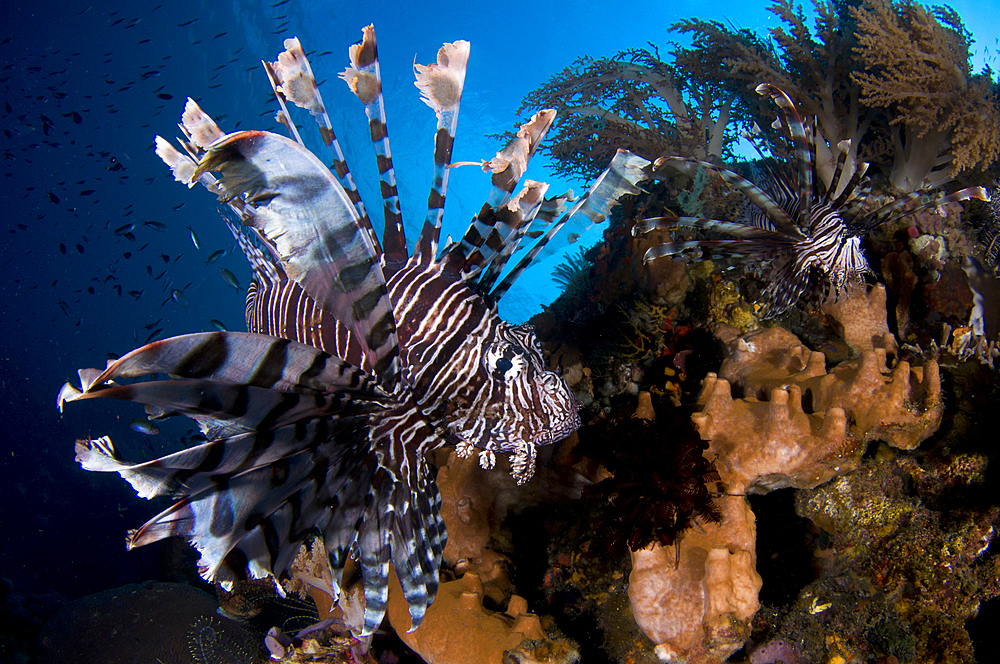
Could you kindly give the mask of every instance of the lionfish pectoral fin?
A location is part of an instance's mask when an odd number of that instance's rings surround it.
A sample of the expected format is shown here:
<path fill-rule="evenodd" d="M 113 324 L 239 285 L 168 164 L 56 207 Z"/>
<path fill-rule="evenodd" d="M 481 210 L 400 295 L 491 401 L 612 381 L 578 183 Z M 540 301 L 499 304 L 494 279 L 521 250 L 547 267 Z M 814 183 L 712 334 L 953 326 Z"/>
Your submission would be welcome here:
<path fill-rule="evenodd" d="M 378 253 L 343 187 L 322 163 L 304 147 L 286 138 L 265 132 L 246 131 L 228 135 L 210 146 L 194 175 L 210 170 L 221 171 L 220 185 L 225 194 L 251 196 L 258 192 L 267 192 L 267 200 L 250 212 L 246 222 L 274 246 L 285 272 L 326 312 L 350 328 L 382 384 L 391 391 L 398 381 L 399 364 L 396 326 Z"/>

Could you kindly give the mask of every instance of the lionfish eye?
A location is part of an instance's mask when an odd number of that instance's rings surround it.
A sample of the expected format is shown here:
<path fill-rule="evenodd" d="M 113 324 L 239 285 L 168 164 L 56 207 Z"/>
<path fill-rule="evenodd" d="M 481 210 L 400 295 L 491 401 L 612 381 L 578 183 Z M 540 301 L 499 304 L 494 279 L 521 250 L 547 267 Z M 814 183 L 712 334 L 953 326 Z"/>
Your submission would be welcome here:
<path fill-rule="evenodd" d="M 490 345 L 483 358 L 483 366 L 496 380 L 504 380 L 519 374 L 524 364 L 524 349 L 519 346 L 503 342 Z"/>

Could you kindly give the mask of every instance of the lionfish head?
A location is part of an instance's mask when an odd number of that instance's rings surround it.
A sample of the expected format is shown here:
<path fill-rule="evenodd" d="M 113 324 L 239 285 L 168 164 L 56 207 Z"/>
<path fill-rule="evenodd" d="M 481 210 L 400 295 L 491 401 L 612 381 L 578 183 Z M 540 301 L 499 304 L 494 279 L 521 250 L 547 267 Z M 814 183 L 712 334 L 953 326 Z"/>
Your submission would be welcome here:
<path fill-rule="evenodd" d="M 494 465 L 496 452 L 512 453 L 511 472 L 520 485 L 533 475 L 536 448 L 564 438 L 579 427 L 578 403 L 563 379 L 556 373 L 546 370 L 541 348 L 531 325 L 513 326 L 500 320 L 495 333 L 483 346 L 475 382 L 480 385 L 472 402 L 459 407 L 448 422 L 449 433 L 458 440 L 458 454 L 467 457 L 478 447 L 481 465 L 487 469 Z"/>

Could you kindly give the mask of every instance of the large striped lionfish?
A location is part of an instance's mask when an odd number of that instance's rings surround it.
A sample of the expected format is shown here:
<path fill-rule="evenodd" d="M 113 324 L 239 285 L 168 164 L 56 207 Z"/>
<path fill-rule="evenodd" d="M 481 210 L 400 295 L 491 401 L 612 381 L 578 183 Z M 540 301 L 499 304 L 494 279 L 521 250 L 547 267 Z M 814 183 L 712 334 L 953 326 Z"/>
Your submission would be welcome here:
<path fill-rule="evenodd" d="M 645 219 L 634 227 L 634 234 L 681 227 L 718 231 L 736 237 L 728 240 L 695 240 L 663 243 L 646 251 L 644 261 L 706 248 L 764 263 L 767 285 L 758 300 L 764 317 L 778 317 L 796 304 L 805 295 L 818 289 L 838 296 L 850 280 L 861 280 L 870 269 L 860 243 L 866 234 L 887 221 L 950 202 L 971 198 L 988 199 L 982 186 L 964 189 L 909 209 L 903 207 L 925 192 L 915 192 L 870 211 L 866 206 L 872 190 L 870 180 L 865 175 L 869 164 L 861 162 L 856 169 L 846 168 L 851 145 L 849 140 L 838 144 L 839 155 L 829 182 L 819 176 L 813 132 L 808 130 L 788 94 L 770 84 L 760 84 L 756 92 L 770 96 L 780 110 L 791 139 L 793 159 L 787 166 L 762 157 L 760 186 L 714 163 L 681 157 L 660 158 L 653 167 L 656 172 L 667 165 L 694 177 L 700 169 L 716 174 L 747 197 L 751 204 L 740 220 L 724 221 L 694 217 L 661 217 Z"/>
<path fill-rule="evenodd" d="M 441 498 L 424 455 L 448 443 L 465 457 L 478 450 L 481 465 L 492 468 L 497 453 L 510 453 L 512 474 L 520 484 L 532 476 L 537 448 L 564 437 L 580 426 L 575 399 L 559 375 L 545 370 L 541 350 L 530 325 L 511 326 L 497 316 L 496 302 L 566 220 L 578 213 L 600 221 L 622 193 L 633 193 L 646 161 L 622 151 L 589 191 L 559 218 L 562 206 L 544 198 L 546 185 L 530 180 L 513 196 L 526 165 L 556 114 L 543 110 L 521 127 L 514 142 L 482 166 L 492 174 L 492 192 L 460 241 L 438 246 L 453 141 L 469 51 L 468 41 L 444 44 L 434 64 L 415 67 L 416 87 L 437 116 L 433 179 L 426 218 L 412 255 L 408 254 L 388 142 L 374 32 L 369 25 L 360 44 L 349 47 L 350 66 L 341 76 L 366 107 L 380 174 L 386 227 L 380 244 L 337 142 L 310 66 L 297 39 L 288 39 L 276 62 L 264 64 L 281 108 L 277 116 L 293 138 L 262 131 L 226 133 L 189 98 L 181 119 L 183 153 L 158 136 L 155 151 L 189 188 L 197 181 L 220 197 L 243 223 L 227 222 L 253 266 L 254 280 L 247 297 L 247 333 L 217 332 L 185 335 L 150 343 L 108 364 L 106 370 L 80 370 L 81 388 L 64 385 L 58 402 L 108 397 L 141 403 L 153 419 L 183 414 L 197 422 L 206 440 L 202 444 L 141 464 L 122 461 L 108 437 L 76 443 L 77 459 L 86 470 L 120 473 L 142 497 L 169 496 L 176 502 L 127 536 L 129 549 L 172 536 L 187 537 L 199 551 L 202 577 L 228 585 L 239 578 L 285 574 L 306 537 L 321 534 L 335 576 L 331 595 L 340 595 L 339 578 L 349 558 L 356 560 L 363 579 L 365 610 L 358 634 L 368 635 L 379 626 L 385 610 L 390 562 L 398 575 L 415 630 L 435 595 L 446 533 L 439 511 Z M 289 114 L 289 102 L 310 111 L 333 158 L 333 173 L 307 148 Z M 502 280 L 502 270 L 531 226 L 548 228 Z"/>

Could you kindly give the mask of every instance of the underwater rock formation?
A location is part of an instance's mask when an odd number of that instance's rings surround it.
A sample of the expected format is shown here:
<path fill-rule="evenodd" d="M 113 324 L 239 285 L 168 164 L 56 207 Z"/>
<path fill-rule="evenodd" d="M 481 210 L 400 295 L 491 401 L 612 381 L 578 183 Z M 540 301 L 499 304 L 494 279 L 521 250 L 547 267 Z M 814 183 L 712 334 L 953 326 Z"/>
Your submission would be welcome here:
<path fill-rule="evenodd" d="M 923 662 L 967 664 L 977 661 L 964 623 L 977 614 L 982 602 L 998 596 L 998 557 L 987 550 L 996 537 L 998 507 L 989 505 L 959 507 L 955 497 L 986 485 L 986 459 L 980 455 L 962 454 L 921 462 L 885 449 L 856 471 L 815 489 L 796 493 L 796 513 L 811 520 L 822 535 L 814 540 L 812 556 L 820 578 L 807 585 L 769 633 L 775 640 L 793 645 L 792 652 L 801 662 Z M 751 663 L 775 661 L 754 652 Z M 978 661 L 989 661 L 980 651 Z"/>
<path fill-rule="evenodd" d="M 724 661 L 743 645 L 750 633 L 750 621 L 759 607 L 758 596 L 762 581 L 756 570 L 755 517 L 742 496 L 726 496 L 720 499 L 721 522 L 707 524 L 701 529 L 690 529 L 673 548 L 656 544 L 632 553 L 632 571 L 629 577 L 628 595 L 637 624 L 656 645 L 655 651 L 662 661 L 683 661 L 689 664 L 713 664 Z"/>
<path fill-rule="evenodd" d="M 745 433 L 749 425 L 760 422 L 762 408 L 772 390 L 787 392 L 790 408 L 810 415 L 817 426 L 826 420 L 822 414 L 834 409 L 832 427 L 838 429 L 841 416 L 851 423 L 847 434 L 860 441 L 881 439 L 898 448 L 913 449 L 934 432 L 940 423 L 944 408 L 941 393 L 941 381 L 937 363 L 930 359 L 922 366 L 911 367 L 908 361 L 897 360 L 890 364 L 890 356 L 884 347 L 865 351 L 856 359 L 843 362 L 827 371 L 823 353 L 809 350 L 789 331 L 775 327 L 744 335 L 730 344 L 731 355 L 723 364 L 717 377 L 739 388 L 747 398 L 734 400 L 723 394 L 716 396 L 720 384 L 706 382 L 700 401 L 706 405 L 700 417 L 705 427 L 712 426 L 722 442 L 726 430 L 721 423 L 713 424 L 712 419 L 725 415 L 731 418 L 729 431 Z M 711 434 L 705 429 L 702 435 L 708 438 Z"/>
<path fill-rule="evenodd" d="M 471 662 L 486 664 L 572 664 L 580 659 L 574 644 L 557 634 L 545 631 L 538 616 L 528 613 L 526 600 L 516 595 L 511 597 L 505 612 L 490 611 L 483 607 L 484 588 L 477 574 L 467 572 L 460 579 L 441 583 L 435 603 L 428 610 L 419 628 L 409 633 L 410 617 L 404 597 L 394 579 L 391 587 L 387 611 L 390 622 L 401 638 L 429 664 L 464 664 Z"/>

